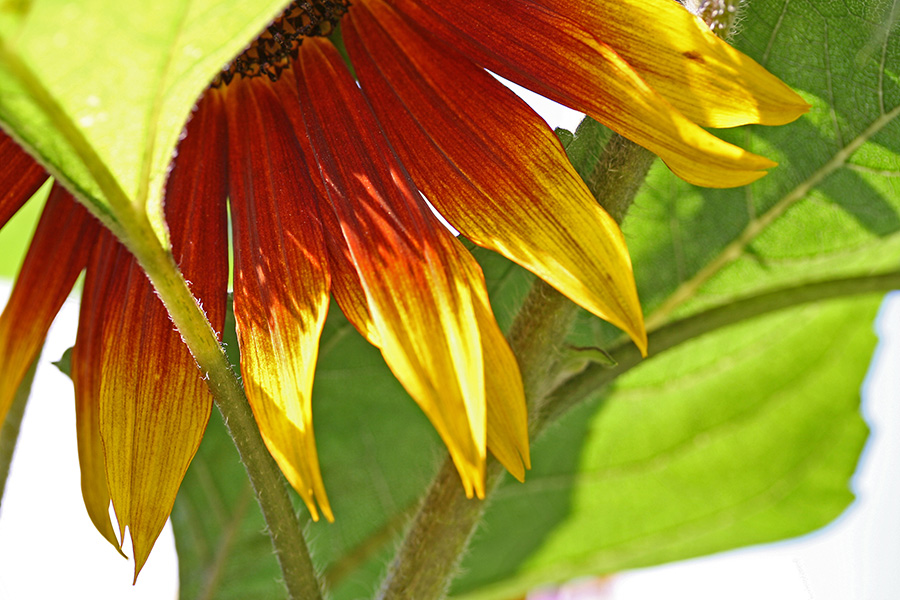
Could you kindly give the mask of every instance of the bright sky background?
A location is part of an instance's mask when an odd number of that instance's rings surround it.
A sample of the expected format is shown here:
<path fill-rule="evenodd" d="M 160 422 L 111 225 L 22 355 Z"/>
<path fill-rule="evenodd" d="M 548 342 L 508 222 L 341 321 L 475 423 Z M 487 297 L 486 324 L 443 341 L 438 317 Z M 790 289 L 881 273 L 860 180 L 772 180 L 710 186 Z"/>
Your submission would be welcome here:
<path fill-rule="evenodd" d="M 633 600 L 653 598 L 704 600 L 831 600 L 900 598 L 900 507 L 896 501 L 900 493 L 900 293 L 883 308 L 878 327 L 883 338 L 865 386 L 864 413 L 873 430 L 854 484 L 859 499 L 839 520 L 822 531 L 802 539 L 623 574 L 614 578 L 606 592 L 586 592 L 590 586 L 582 583 L 576 595 L 558 596 L 556 600 Z M 96 532 L 87 517 L 80 495 L 74 424 L 74 403 L 71 382 L 52 365 L 75 340 L 77 301 L 68 300 L 51 330 L 35 381 L 0 514 L 0 598 L 7 600 L 44 600 L 50 598 L 105 600 L 164 600 L 177 598 L 177 561 L 170 527 L 166 526 L 135 586 L 131 585 L 133 563 L 123 560 Z M 574 129 L 580 115 L 558 110 L 548 101 L 537 99 L 538 109 L 553 125 Z M 10 284 L 0 280 L 0 306 L 5 304 Z"/>

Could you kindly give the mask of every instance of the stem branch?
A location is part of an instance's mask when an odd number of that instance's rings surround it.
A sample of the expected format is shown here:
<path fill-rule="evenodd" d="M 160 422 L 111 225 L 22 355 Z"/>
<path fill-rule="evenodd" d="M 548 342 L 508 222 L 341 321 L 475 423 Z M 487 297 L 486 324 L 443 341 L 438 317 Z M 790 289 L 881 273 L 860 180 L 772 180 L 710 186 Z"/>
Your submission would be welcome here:
<path fill-rule="evenodd" d="M 900 288 L 900 270 L 887 273 L 829 280 L 787 287 L 740 299 L 690 316 L 663 326 L 649 333 L 649 346 L 652 350 L 651 358 L 694 338 L 724 327 L 773 312 L 808 303 L 862 294 L 881 293 Z M 603 388 L 642 361 L 640 354 L 632 344 L 625 341 L 609 353 L 617 364 L 611 368 L 594 363 L 564 383 L 550 395 L 537 418 L 539 430 L 556 420 L 572 408 L 601 392 Z"/>

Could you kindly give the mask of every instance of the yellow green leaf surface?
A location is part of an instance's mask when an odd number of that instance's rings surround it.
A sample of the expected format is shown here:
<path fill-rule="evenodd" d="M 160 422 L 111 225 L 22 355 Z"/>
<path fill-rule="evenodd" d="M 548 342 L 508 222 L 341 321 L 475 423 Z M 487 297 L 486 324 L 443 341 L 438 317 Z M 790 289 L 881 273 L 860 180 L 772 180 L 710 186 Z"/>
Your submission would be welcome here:
<path fill-rule="evenodd" d="M 146 211 L 159 238 L 165 240 L 160 204 L 166 172 L 179 135 L 196 98 L 221 67 L 257 34 L 284 4 L 279 0 L 248 1 L 184 0 L 153 3 L 107 0 L 68 2 L 57 0 L 37 0 L 0 6 L 0 125 L 93 207 L 93 212 L 115 222 L 128 202 L 140 212 Z"/>

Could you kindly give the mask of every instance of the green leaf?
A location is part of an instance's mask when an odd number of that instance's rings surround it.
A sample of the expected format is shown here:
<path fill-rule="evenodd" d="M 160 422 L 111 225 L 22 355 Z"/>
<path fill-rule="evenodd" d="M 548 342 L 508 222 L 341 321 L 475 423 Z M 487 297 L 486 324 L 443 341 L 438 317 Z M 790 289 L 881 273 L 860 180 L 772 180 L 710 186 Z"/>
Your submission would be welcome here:
<path fill-rule="evenodd" d="M 217 71 L 246 45 L 284 6 L 284 0 L 245 2 L 238 0 L 167 0 L 149 3 L 126 0 L 87 0 L 76 2 L 57 0 L 34 0 L 0 5 L 0 123 L 99 215 L 115 222 L 128 203 L 148 215 L 160 240 L 166 240 L 161 211 L 161 197 L 168 166 L 180 133 L 194 103 Z"/>
<path fill-rule="evenodd" d="M 523 484 L 506 484 L 493 499 L 453 597 L 507 599 L 546 582 L 621 571 L 799 535 L 828 524 L 853 500 L 848 484 L 868 431 L 859 413 L 859 390 L 875 341 L 871 326 L 879 301 L 867 298 L 806 306 L 723 329 L 656 358 L 618 380 L 614 389 L 601 400 L 577 407 L 533 447 L 534 467 Z"/>

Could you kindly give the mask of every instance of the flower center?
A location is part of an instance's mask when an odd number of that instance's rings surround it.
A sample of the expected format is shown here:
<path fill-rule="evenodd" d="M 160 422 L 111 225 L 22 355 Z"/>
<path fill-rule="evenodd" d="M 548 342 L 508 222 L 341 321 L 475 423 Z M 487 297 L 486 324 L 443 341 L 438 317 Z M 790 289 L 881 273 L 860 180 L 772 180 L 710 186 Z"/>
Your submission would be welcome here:
<path fill-rule="evenodd" d="M 293 2 L 249 47 L 222 71 L 212 83 L 213 88 L 226 85 L 236 76 L 251 77 L 268 76 L 272 81 L 276 81 L 297 55 L 297 50 L 305 37 L 323 37 L 331 34 L 350 5 L 349 0 L 307 0 Z"/>

